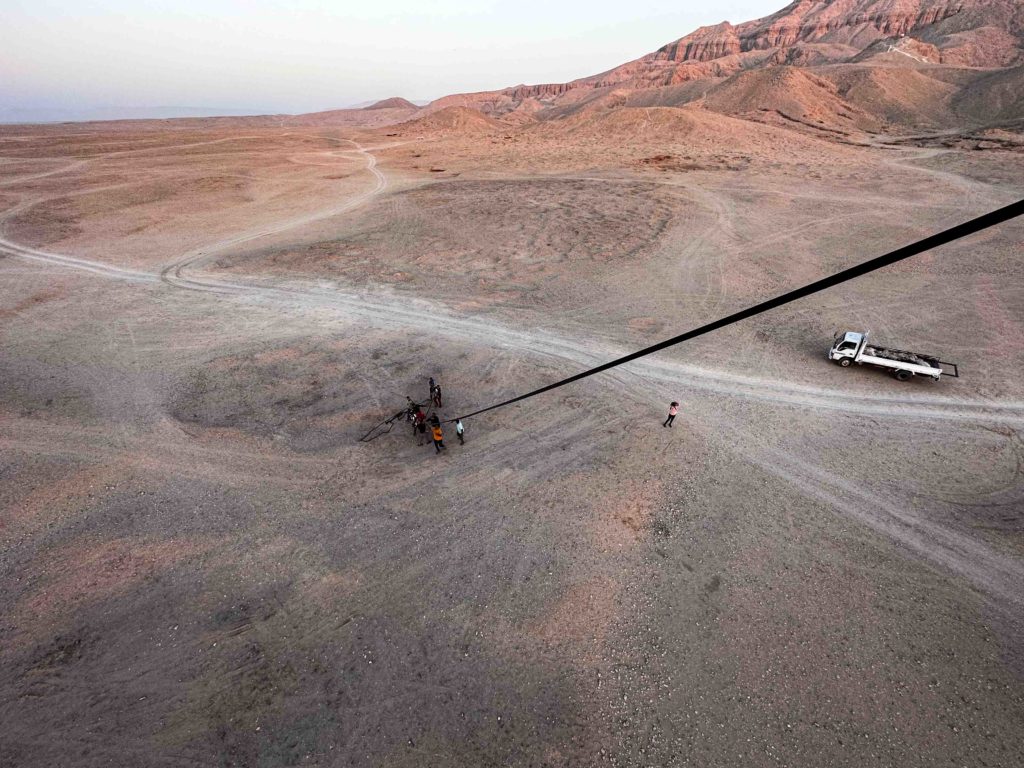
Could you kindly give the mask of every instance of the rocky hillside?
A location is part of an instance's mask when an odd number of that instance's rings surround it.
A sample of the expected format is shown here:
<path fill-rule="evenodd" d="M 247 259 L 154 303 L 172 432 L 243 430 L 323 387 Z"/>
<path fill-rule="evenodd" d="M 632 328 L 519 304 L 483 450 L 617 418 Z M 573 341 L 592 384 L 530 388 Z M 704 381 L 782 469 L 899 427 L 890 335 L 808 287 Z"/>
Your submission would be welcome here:
<path fill-rule="evenodd" d="M 1024 120 L 1024 110 L 1012 94 L 1017 68 L 1024 63 L 1024 4 L 1018 0 L 798 0 L 769 17 L 737 25 L 726 22 L 699 29 L 643 57 L 600 74 L 566 83 L 516 86 L 498 91 L 448 96 L 429 105 L 428 112 L 460 105 L 517 123 L 558 118 L 604 100 L 600 97 L 612 92 L 634 105 L 680 106 L 697 100 L 709 109 L 729 114 L 764 114 L 832 129 L 873 131 L 938 128 L 1000 120 Z M 797 69 L 804 73 L 761 77 L 758 71 Z"/>
<path fill-rule="evenodd" d="M 1020 39 L 1008 39 L 994 50 L 979 40 L 994 26 L 1004 30 L 1011 26 L 1014 16 L 1021 16 L 1019 2 L 991 0 L 799 0 L 772 16 L 736 26 L 727 22 L 704 28 L 662 47 L 658 51 L 597 78 L 598 82 L 617 82 L 637 76 L 646 79 L 662 79 L 664 84 L 689 79 L 688 65 L 732 57 L 762 61 L 800 60 L 802 51 L 821 61 L 841 60 L 879 41 L 915 37 L 934 45 L 940 56 L 956 63 L 982 67 L 1006 66 L 1021 56 Z M 768 55 L 777 53 L 781 49 L 787 49 L 783 57 Z"/>

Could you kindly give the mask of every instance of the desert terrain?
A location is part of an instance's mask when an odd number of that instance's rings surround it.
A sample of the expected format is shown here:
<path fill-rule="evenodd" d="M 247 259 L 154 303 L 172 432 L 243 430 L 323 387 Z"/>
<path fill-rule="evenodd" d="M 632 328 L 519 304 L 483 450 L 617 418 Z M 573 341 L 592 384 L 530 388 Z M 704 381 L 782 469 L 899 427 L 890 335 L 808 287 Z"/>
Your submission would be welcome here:
<path fill-rule="evenodd" d="M 1024 752 L 1024 220 L 1012 222 L 670 350 L 468 422 L 464 446 L 447 424 L 444 454 L 416 441 L 405 422 L 370 443 L 358 439 L 438 378 L 445 392 L 440 417 L 450 419 L 667 337 L 1024 197 L 1024 136 L 1005 84 L 1020 81 L 1008 60 L 929 65 L 875 43 L 871 83 L 982 81 L 975 90 L 914 91 L 913 117 L 815 101 L 825 76 L 786 66 L 715 75 L 704 99 L 679 101 L 691 82 L 592 83 L 541 104 L 538 94 L 464 95 L 421 109 L 396 98 L 377 109 L 281 117 L 0 127 L 0 763 L 15 766 L 779 766 L 1021 766 Z M 825 356 L 836 330 L 870 331 L 874 339 L 957 362 L 960 379 L 896 381 L 877 369 L 836 367 Z M 835 80 L 863 80 L 864 69 L 828 64 Z M 661 427 L 670 400 L 683 403 L 673 429 Z"/>

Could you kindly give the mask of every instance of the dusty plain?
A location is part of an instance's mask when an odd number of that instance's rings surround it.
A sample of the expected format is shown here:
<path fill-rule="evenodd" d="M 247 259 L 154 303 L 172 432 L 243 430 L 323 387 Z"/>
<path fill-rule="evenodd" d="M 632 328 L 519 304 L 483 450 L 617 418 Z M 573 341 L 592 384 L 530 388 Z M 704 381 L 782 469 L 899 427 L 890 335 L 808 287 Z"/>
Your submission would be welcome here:
<path fill-rule="evenodd" d="M 448 432 L 444 455 L 412 439 L 406 424 L 367 444 L 358 437 L 439 378 L 449 418 L 657 340 L 1015 200 L 1024 194 L 1024 154 L 1012 144 L 976 149 L 933 142 L 839 142 L 815 133 L 688 109 L 626 108 L 578 120 L 530 126 L 409 124 L 378 128 L 177 123 L 0 127 L 0 763 L 13 766 L 1019 766 L 1024 763 L 1024 221 L 1006 225 L 662 354 L 469 422 L 464 447 Z M 837 368 L 824 357 L 836 330 L 870 330 L 876 339 L 959 363 L 961 379 L 899 383 L 877 370 Z M 660 426 L 670 399 L 683 402 L 674 429 Z"/>

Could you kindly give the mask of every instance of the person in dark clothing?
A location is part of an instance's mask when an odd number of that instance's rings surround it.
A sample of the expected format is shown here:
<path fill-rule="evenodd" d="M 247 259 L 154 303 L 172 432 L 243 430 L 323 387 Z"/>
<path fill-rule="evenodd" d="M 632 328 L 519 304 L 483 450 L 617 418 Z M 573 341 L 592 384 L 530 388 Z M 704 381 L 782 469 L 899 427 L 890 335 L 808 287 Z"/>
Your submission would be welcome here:
<path fill-rule="evenodd" d="M 668 416 L 663 424 L 663 427 L 671 427 L 678 412 L 679 402 L 673 401 L 670 405 Z"/>
<path fill-rule="evenodd" d="M 442 407 L 442 399 L 441 390 L 440 386 L 435 384 L 432 394 L 432 400 L 434 405 L 439 408 Z"/>

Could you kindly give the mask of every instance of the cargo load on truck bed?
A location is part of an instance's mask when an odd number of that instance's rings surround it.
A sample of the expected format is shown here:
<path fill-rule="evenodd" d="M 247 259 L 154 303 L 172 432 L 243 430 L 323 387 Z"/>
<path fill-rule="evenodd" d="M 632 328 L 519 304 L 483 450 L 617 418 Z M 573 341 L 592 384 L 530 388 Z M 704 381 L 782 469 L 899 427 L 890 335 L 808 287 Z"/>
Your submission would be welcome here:
<path fill-rule="evenodd" d="M 885 347 L 866 345 L 864 348 L 864 354 L 867 355 L 897 361 L 906 362 L 918 365 L 939 368 L 941 367 L 939 362 L 936 358 L 915 353 L 901 350 L 890 349 Z"/>

